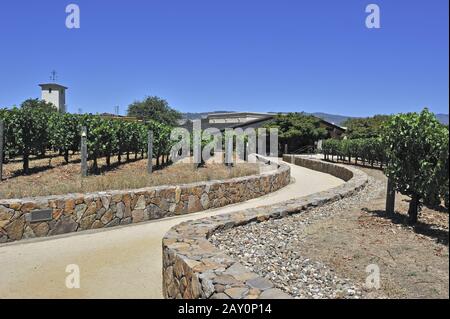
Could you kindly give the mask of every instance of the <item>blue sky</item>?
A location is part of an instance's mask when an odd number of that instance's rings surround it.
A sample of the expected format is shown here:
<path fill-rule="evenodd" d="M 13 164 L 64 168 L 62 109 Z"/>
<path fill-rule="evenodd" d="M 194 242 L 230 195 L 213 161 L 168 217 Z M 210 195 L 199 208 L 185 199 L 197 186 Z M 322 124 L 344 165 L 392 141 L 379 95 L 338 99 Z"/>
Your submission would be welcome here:
<path fill-rule="evenodd" d="M 27 98 L 40 96 L 38 83 L 48 82 L 51 70 L 57 70 L 60 82 L 68 87 L 67 102 L 69 111 L 76 113 L 79 107 L 85 112 L 112 112 L 117 104 L 123 113 L 131 102 L 149 95 L 157 95 L 168 100 L 171 106 L 183 112 L 202 112 L 214 110 L 253 111 L 318 111 L 346 115 L 363 116 L 384 113 L 417 111 L 427 106 L 436 113 L 448 113 L 449 97 L 448 0 L 367 0 L 304 0 L 120 0 L 33 0 L 0 1 L 0 106 L 12 106 Z M 379 4 L 381 11 L 381 29 L 367 29 L 365 25 L 365 6 L 370 3 Z M 65 28 L 65 7 L 70 3 L 77 3 L 81 10 L 81 29 Z"/>

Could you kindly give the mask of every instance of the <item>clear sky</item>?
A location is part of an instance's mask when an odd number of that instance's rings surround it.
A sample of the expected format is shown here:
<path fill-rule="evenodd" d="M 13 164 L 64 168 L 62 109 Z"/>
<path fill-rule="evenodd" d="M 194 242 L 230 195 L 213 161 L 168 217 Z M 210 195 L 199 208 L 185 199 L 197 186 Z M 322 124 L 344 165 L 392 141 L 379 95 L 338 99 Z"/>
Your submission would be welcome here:
<path fill-rule="evenodd" d="M 49 81 L 50 71 L 57 70 L 61 84 L 68 86 L 67 101 L 69 111 L 76 113 L 79 107 L 85 112 L 112 112 L 117 104 L 123 113 L 131 102 L 149 95 L 157 95 L 168 100 L 171 106 L 183 112 L 205 112 L 215 110 L 254 111 L 291 111 L 324 112 L 346 115 L 363 116 L 384 113 L 417 111 L 426 106 L 436 113 L 448 113 L 449 86 L 448 0 L 205 0 L 18 0 L 10 1 L 0 0 L 0 106 L 11 106 L 31 97 L 40 97 L 38 84 Z M 370 3 L 377 3 L 381 10 L 381 29 L 367 29 L 365 6 Z M 65 7 L 71 3 L 77 3 L 81 10 L 81 29 L 67 29 Z"/>

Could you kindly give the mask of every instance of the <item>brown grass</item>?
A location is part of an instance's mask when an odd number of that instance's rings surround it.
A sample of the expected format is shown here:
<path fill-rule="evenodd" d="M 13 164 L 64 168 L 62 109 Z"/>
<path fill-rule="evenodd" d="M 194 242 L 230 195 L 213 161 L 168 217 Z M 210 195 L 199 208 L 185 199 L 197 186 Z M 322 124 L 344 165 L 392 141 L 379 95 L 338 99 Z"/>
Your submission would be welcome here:
<path fill-rule="evenodd" d="M 44 195 L 56 195 L 70 193 L 81 193 L 125 189 L 133 189 L 152 186 L 180 184 L 245 176 L 259 173 L 259 164 L 241 163 L 230 169 L 222 164 L 208 164 L 197 169 L 191 164 L 174 164 L 154 171 L 151 176 L 146 173 L 147 159 L 139 159 L 126 164 L 118 165 L 117 158 L 111 158 L 112 168 L 108 169 L 104 166 L 106 159 L 100 159 L 99 163 L 102 173 L 98 175 L 91 175 L 85 178 L 81 178 L 80 171 L 79 157 L 76 155 L 71 157 L 69 164 L 65 165 L 62 157 L 56 157 L 40 159 L 35 159 L 30 162 L 31 174 L 26 176 L 21 175 L 21 162 L 14 162 L 4 165 L 4 180 L 0 182 L 0 198 L 15 198 L 32 197 Z"/>

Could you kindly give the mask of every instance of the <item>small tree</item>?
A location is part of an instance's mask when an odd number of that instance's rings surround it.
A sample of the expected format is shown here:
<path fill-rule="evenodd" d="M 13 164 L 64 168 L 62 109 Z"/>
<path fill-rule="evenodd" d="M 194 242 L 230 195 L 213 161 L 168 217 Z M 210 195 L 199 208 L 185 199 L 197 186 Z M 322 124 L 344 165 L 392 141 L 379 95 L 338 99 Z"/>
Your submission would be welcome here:
<path fill-rule="evenodd" d="M 423 199 L 430 198 L 430 194 L 439 194 L 441 178 L 440 174 L 442 171 L 440 163 L 442 155 L 442 148 L 445 144 L 445 138 L 449 137 L 445 133 L 445 128 L 439 123 L 434 114 L 425 109 L 419 114 L 415 113 L 401 114 L 393 116 L 386 124 L 383 135 L 383 141 L 385 145 L 388 164 L 385 170 L 386 175 L 391 179 L 396 190 L 411 198 L 408 212 L 410 221 L 413 224 L 417 222 L 418 214 L 422 204 Z"/>
<path fill-rule="evenodd" d="M 137 101 L 129 105 L 127 113 L 129 117 L 130 116 L 136 117 L 140 119 L 144 119 L 156 121 L 160 123 L 165 124 L 171 126 L 176 126 L 179 119 L 181 119 L 181 114 L 177 111 L 171 108 L 166 100 L 160 98 L 155 96 L 151 96 L 153 97 L 148 97 L 142 101 Z"/>
<path fill-rule="evenodd" d="M 289 151 L 294 151 L 305 146 L 314 145 L 315 141 L 326 138 L 328 134 L 326 129 L 321 126 L 320 119 L 316 117 L 299 113 L 290 113 L 286 115 L 279 114 L 271 121 L 264 125 L 265 128 L 274 128 L 278 129 L 278 134 L 280 145 L 288 144 L 290 149 Z"/>

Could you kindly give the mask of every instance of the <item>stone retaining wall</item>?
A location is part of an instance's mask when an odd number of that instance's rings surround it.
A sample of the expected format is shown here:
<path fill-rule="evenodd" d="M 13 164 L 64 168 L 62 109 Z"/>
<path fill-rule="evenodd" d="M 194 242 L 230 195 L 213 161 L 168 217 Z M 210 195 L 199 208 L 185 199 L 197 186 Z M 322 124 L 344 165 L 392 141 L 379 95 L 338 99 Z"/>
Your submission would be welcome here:
<path fill-rule="evenodd" d="M 27 238 L 42 237 L 94 229 L 134 223 L 178 215 L 187 214 L 240 202 L 261 196 L 277 190 L 290 183 L 290 168 L 286 165 L 281 165 L 270 171 L 257 175 L 242 177 L 221 181 L 212 181 L 174 186 L 164 186 L 130 190 L 113 191 L 85 194 L 77 194 L 19 199 L 0 200 L 0 243 L 10 242 Z M 50 221 L 31 223 L 29 217 L 31 212 L 44 209 L 50 209 L 52 215 Z"/>
<path fill-rule="evenodd" d="M 323 172 L 328 173 L 347 181 L 346 183 L 337 187 L 311 195 L 269 206 L 254 208 L 182 223 L 172 228 L 165 236 L 163 240 L 163 290 L 165 298 L 185 298 L 240 299 L 244 298 L 251 299 L 263 299 L 290 298 L 290 296 L 278 289 L 268 280 L 253 273 L 210 243 L 208 239 L 213 233 L 225 230 L 252 222 L 261 222 L 274 218 L 280 218 L 293 214 L 299 213 L 308 209 L 352 195 L 366 185 L 368 179 L 366 174 L 357 169 L 337 164 L 287 155 L 283 160 Z"/>

